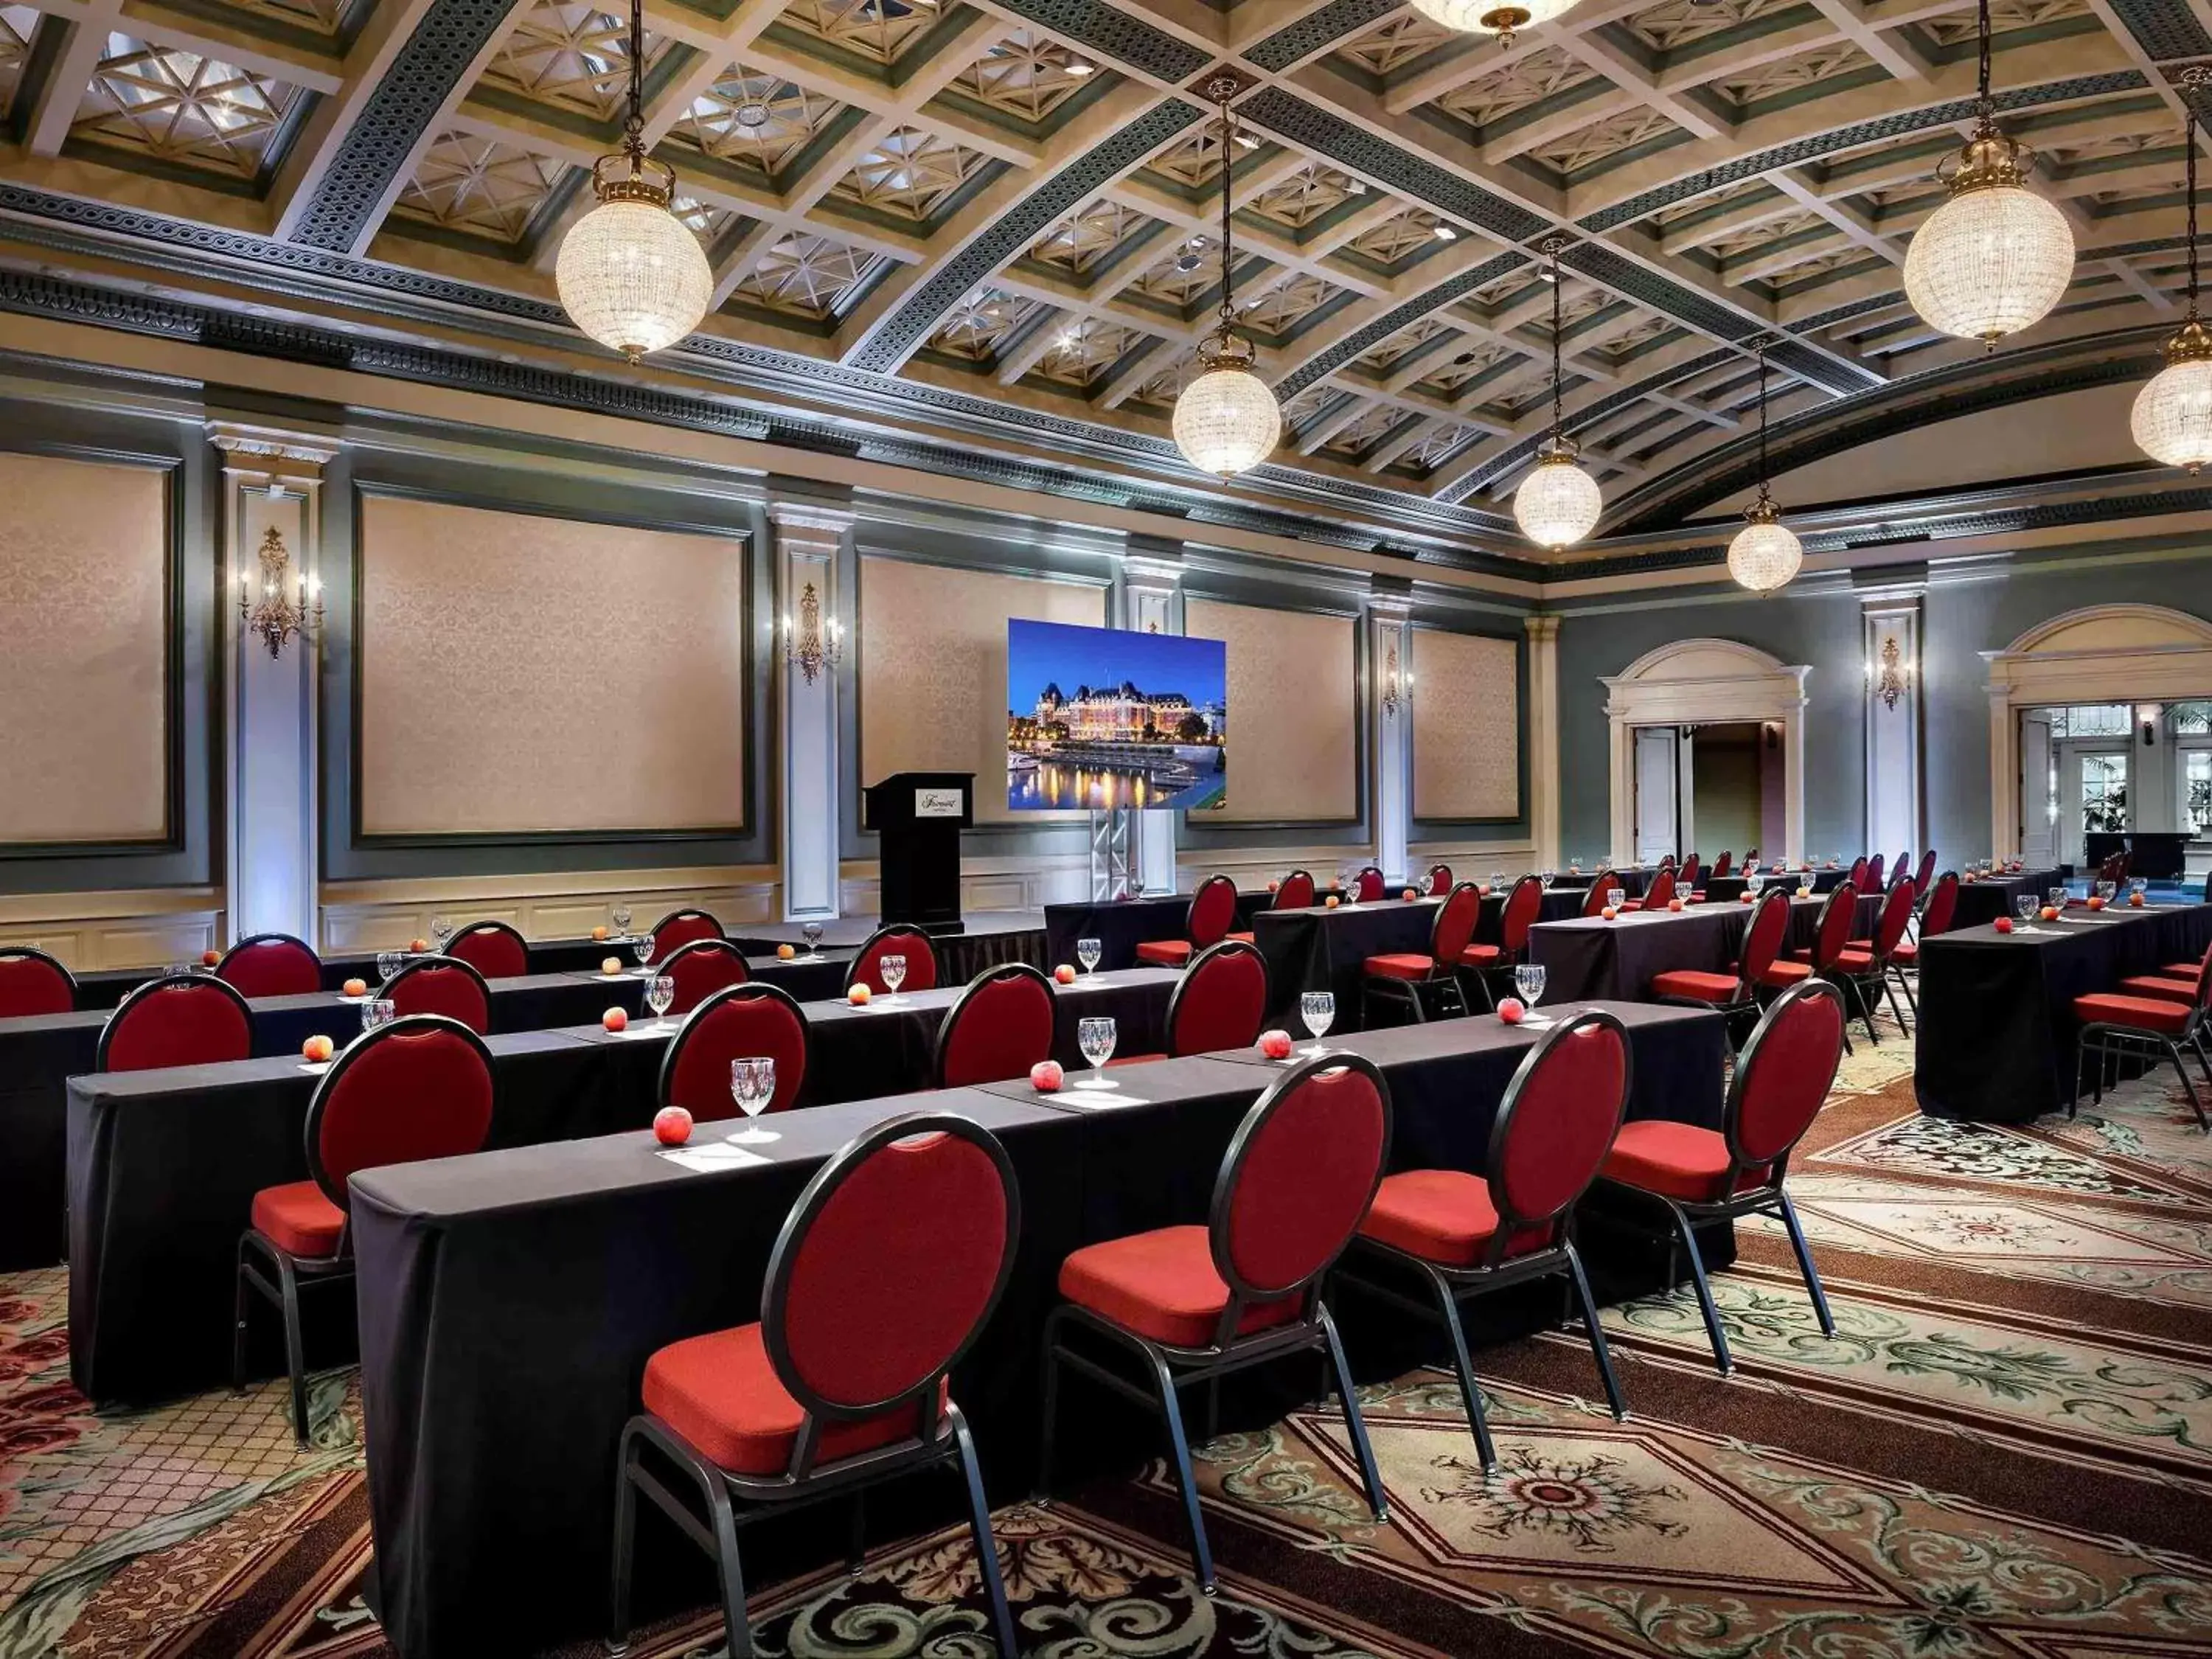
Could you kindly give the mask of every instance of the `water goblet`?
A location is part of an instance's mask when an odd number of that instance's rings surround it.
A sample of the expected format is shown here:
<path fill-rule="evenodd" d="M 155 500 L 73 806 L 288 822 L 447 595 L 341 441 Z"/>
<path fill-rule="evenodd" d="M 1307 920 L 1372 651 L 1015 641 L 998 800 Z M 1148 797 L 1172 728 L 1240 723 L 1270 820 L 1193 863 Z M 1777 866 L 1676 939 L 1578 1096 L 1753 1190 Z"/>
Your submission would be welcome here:
<path fill-rule="evenodd" d="M 2050 888 L 2045 896 L 2045 902 L 2048 905 L 2063 909 L 2068 902 L 2068 890 L 2064 886 L 2061 885 Z"/>
<path fill-rule="evenodd" d="M 1751 873 L 1745 876 L 1745 890 L 1755 899 L 1762 891 L 1765 878 L 1755 873 Z"/>
<path fill-rule="evenodd" d="M 627 937 L 631 926 L 633 913 L 629 904 L 618 902 L 611 908 L 610 914 L 617 937 Z"/>
<path fill-rule="evenodd" d="M 450 918 L 441 915 L 432 917 L 429 926 L 433 951 L 442 955 L 455 930 L 455 925 Z"/>
<path fill-rule="evenodd" d="M 672 1003 L 676 990 L 673 976 L 660 973 L 646 981 L 644 990 L 644 1000 L 653 1014 L 656 1024 L 664 1021 L 668 1009 Z"/>
<path fill-rule="evenodd" d="M 1547 970 L 1544 964 L 1526 962 L 1515 965 L 1513 975 L 1516 988 L 1527 1008 L 1532 1010 L 1537 1006 L 1545 990 L 1547 980 Z"/>
<path fill-rule="evenodd" d="M 2118 895 L 2118 883 L 2114 880 L 2100 880 L 2094 884 L 2094 893 L 2109 905 Z"/>
<path fill-rule="evenodd" d="M 1079 1090 L 1105 1090 L 1117 1085 L 1103 1076 L 1103 1068 L 1114 1052 L 1117 1039 L 1117 1026 L 1114 1017 L 1099 1016 L 1081 1018 L 1078 1024 L 1078 1042 L 1080 1051 L 1093 1067 L 1090 1076 L 1078 1079 L 1070 1086 Z"/>
<path fill-rule="evenodd" d="M 1615 886 L 1607 889 L 1606 904 L 1618 912 L 1626 902 L 1627 896 L 1624 888 Z"/>
<path fill-rule="evenodd" d="M 753 1121 L 770 1103 L 775 1092 L 775 1061 L 771 1056 L 734 1058 L 731 1062 L 731 1085 L 733 1099 L 747 1119 L 746 1127 L 726 1137 L 726 1142 L 741 1145 L 766 1143 L 780 1138 L 777 1133 L 761 1129 Z"/>
<path fill-rule="evenodd" d="M 2015 906 L 2019 921 L 2024 924 L 2033 919 L 2039 908 L 2039 902 L 2032 893 L 2022 893 L 2015 896 Z"/>
<path fill-rule="evenodd" d="M 895 998 L 906 975 L 908 963 L 904 954 L 890 954 L 879 958 L 879 971 L 886 989 L 887 998 Z"/>
<path fill-rule="evenodd" d="M 652 962 L 654 952 L 654 939 L 649 933 L 635 939 L 632 948 L 641 975 L 646 972 Z"/>
<path fill-rule="evenodd" d="M 1102 941 L 1096 938 L 1080 938 L 1076 942 L 1076 957 L 1085 975 L 1094 973 L 1101 958 L 1103 948 Z"/>
<path fill-rule="evenodd" d="M 810 957 L 818 955 L 820 945 L 824 931 L 823 925 L 817 921 L 802 923 L 801 933 Z"/>
<path fill-rule="evenodd" d="M 1326 1034 L 1333 1024 L 1335 1006 L 1333 993 L 1325 992 L 1304 992 L 1300 995 L 1299 1008 L 1301 1020 L 1314 1041 L 1314 1046 L 1304 1052 L 1304 1057 L 1317 1056 L 1326 1052 L 1320 1045 L 1319 1039 Z"/>
<path fill-rule="evenodd" d="M 387 950 L 379 951 L 375 958 L 380 983 L 388 983 L 405 963 L 405 953 L 398 951 Z"/>
<path fill-rule="evenodd" d="M 1501 893 L 1504 891 L 1507 881 L 1506 874 L 1501 871 L 1493 871 L 1490 876 L 1489 884 L 1492 891 Z"/>
<path fill-rule="evenodd" d="M 1540 872 L 1540 880 L 1541 890 L 1547 892 L 1551 891 L 1556 878 L 1556 872 L 1549 870 Z"/>
<path fill-rule="evenodd" d="M 397 1016 L 397 1005 L 392 999 L 379 997 L 365 1000 L 361 1006 L 362 1030 L 367 1034 L 391 1023 Z"/>
<path fill-rule="evenodd" d="M 2130 897 L 2143 896 L 2147 893 L 2148 879 L 2143 878 L 2130 878 L 2128 884 Z"/>

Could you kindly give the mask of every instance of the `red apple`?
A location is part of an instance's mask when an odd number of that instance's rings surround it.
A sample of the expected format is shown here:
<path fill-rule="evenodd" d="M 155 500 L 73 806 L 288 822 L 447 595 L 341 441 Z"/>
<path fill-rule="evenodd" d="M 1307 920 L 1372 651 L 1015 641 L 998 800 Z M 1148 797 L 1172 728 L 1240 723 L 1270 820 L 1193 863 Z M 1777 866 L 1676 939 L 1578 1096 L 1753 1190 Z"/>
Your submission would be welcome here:
<path fill-rule="evenodd" d="M 609 929 L 605 924 L 593 927 L 589 936 L 594 942 L 602 942 L 609 939 Z"/>
<path fill-rule="evenodd" d="M 346 979 L 341 989 L 345 996 L 357 998 L 367 995 L 368 987 L 365 980 L 357 977 Z"/>
<path fill-rule="evenodd" d="M 1279 1029 L 1273 1029 L 1262 1033 L 1259 1040 L 1259 1046 L 1263 1054 L 1269 1059 L 1279 1060 L 1289 1057 L 1292 1051 L 1292 1040 L 1288 1032 Z"/>
<path fill-rule="evenodd" d="M 2005 916 L 1997 917 L 1993 925 L 1998 933 L 2010 933 L 2014 929 L 2014 925 L 2012 918 Z"/>
<path fill-rule="evenodd" d="M 1281 884 L 1279 879 L 1271 879 L 1267 884 L 1267 890 L 1272 894 L 1279 891 Z"/>
<path fill-rule="evenodd" d="M 1507 1024 L 1517 1024 L 1523 1018 L 1526 1012 L 1524 1006 L 1517 998 L 1505 998 L 1498 1004 L 1497 1012 L 1501 1020 Z"/>
<path fill-rule="evenodd" d="M 419 953 L 427 952 L 430 947 L 427 939 L 418 937 L 411 940 L 409 948 L 411 952 Z"/>
<path fill-rule="evenodd" d="M 1078 976 L 1076 969 L 1072 964 L 1061 963 L 1054 969 L 1054 979 L 1061 985 L 1071 985 L 1076 982 Z"/>
<path fill-rule="evenodd" d="M 1030 1079 L 1034 1089 L 1040 1092 L 1056 1092 L 1061 1088 L 1064 1076 L 1062 1068 L 1057 1061 L 1048 1059 L 1033 1066 L 1030 1073 Z"/>
<path fill-rule="evenodd" d="M 1338 908 L 1340 903 L 1340 897 L 1334 894 L 1330 894 L 1325 901 L 1325 908 L 1331 909 Z"/>
<path fill-rule="evenodd" d="M 1670 899 L 1667 907 L 1669 912 L 1678 913 L 1682 911 L 1684 908 L 1684 901 L 1679 897 Z"/>
<path fill-rule="evenodd" d="M 2128 901 L 2130 907 L 2136 908 L 2142 908 L 2145 903 L 2144 895 L 2141 892 L 2131 892 Z"/>
<path fill-rule="evenodd" d="M 2105 907 L 2105 901 L 2101 896 L 2093 895 L 2087 899 L 2086 903 L 2088 909 L 2092 911 L 2100 911 Z"/>
<path fill-rule="evenodd" d="M 2040 919 L 2047 921 L 2057 920 L 2060 913 L 2057 906 L 2045 905 L 2040 911 Z"/>
<path fill-rule="evenodd" d="M 870 988 L 863 982 L 851 987 L 848 993 L 848 1004 L 856 1006 L 865 1006 L 870 1000 L 871 994 Z"/>
<path fill-rule="evenodd" d="M 221 959 L 220 953 L 213 950 L 203 951 L 200 960 L 203 965 L 210 968 L 216 966 Z"/>
<path fill-rule="evenodd" d="M 1740 895 L 1740 902 L 1745 904 L 1753 903 L 1755 896 L 1747 890 Z"/>
<path fill-rule="evenodd" d="M 693 1119 L 689 1111 L 679 1106 L 671 1105 L 661 1109 L 653 1118 L 653 1129 L 657 1140 L 662 1145 L 672 1146 L 684 1145 L 689 1140 L 693 1127 Z"/>
<path fill-rule="evenodd" d="M 1601 918 L 1607 921 L 1614 920 L 1619 913 L 1613 906 L 1605 906 L 1601 912 Z"/>
<path fill-rule="evenodd" d="M 1417 890 L 1412 887 L 1408 887 L 1403 890 L 1402 896 L 1403 899 L 1407 902 L 1416 901 L 1419 896 Z"/>
<path fill-rule="evenodd" d="M 602 959 L 601 974 L 611 976 L 619 975 L 623 971 L 622 963 L 618 957 L 611 956 Z"/>
<path fill-rule="evenodd" d="M 602 1014 L 602 1026 L 610 1032 L 620 1032 L 626 1029 L 629 1018 L 626 1011 L 620 1007 L 611 1007 Z"/>
<path fill-rule="evenodd" d="M 325 1035 L 314 1035 L 307 1038 L 302 1046 L 303 1057 L 312 1062 L 322 1062 L 330 1060 L 335 1054 L 335 1044 L 332 1038 Z"/>
<path fill-rule="evenodd" d="M 795 959 L 796 954 L 795 947 L 787 942 L 777 945 L 775 954 L 778 960 L 787 961 Z"/>

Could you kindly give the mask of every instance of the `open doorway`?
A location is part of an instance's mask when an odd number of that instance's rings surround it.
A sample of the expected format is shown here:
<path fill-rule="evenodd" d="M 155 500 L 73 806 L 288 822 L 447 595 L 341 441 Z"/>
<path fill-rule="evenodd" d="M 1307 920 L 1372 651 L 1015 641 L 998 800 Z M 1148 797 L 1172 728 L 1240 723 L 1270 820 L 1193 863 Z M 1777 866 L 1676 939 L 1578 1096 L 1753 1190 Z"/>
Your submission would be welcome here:
<path fill-rule="evenodd" d="M 2212 864 L 2212 700 L 2169 703 L 2090 703 L 2025 708 L 2020 714 L 2021 854 L 2031 863 L 2069 864 L 2083 870 L 2124 844 L 2134 849 L 2137 872 L 2172 879 L 2200 878 Z"/>
<path fill-rule="evenodd" d="M 1781 728 L 1773 722 L 1741 721 L 1633 728 L 1635 854 L 1638 861 L 1649 865 L 1668 854 L 1699 850 L 1709 861 L 1724 849 L 1741 860 L 1756 848 L 1778 858 L 1786 834 L 1785 774 Z"/>

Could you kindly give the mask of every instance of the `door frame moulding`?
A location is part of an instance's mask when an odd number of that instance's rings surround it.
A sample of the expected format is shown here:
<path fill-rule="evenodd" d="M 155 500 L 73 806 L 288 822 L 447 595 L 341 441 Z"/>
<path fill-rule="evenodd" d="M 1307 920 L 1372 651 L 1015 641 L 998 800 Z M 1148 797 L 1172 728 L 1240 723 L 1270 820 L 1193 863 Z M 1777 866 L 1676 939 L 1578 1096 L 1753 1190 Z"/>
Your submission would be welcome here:
<path fill-rule="evenodd" d="M 1810 665 L 1790 665 L 1751 646 L 1724 639 L 1704 637 L 1675 641 L 1645 653 L 1617 676 L 1599 677 L 1607 693 L 1606 710 L 1609 724 L 1611 858 L 1627 862 L 1634 854 L 1634 727 L 1754 722 L 1780 726 L 1784 762 L 1784 843 L 1781 854 L 1793 862 L 1802 857 L 1804 828 L 1805 683 Z"/>

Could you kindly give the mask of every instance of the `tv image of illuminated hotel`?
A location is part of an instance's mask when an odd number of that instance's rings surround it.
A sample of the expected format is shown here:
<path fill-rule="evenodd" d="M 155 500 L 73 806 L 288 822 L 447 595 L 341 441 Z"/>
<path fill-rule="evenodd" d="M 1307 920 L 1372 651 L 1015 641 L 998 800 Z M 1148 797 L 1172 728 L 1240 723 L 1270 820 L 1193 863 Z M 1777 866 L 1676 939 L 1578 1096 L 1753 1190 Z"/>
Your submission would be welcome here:
<path fill-rule="evenodd" d="M 1008 804 L 1012 810 L 1218 809 L 1226 800 L 1226 664 L 1220 642 L 1017 620 L 1010 624 L 1007 692 Z"/>

